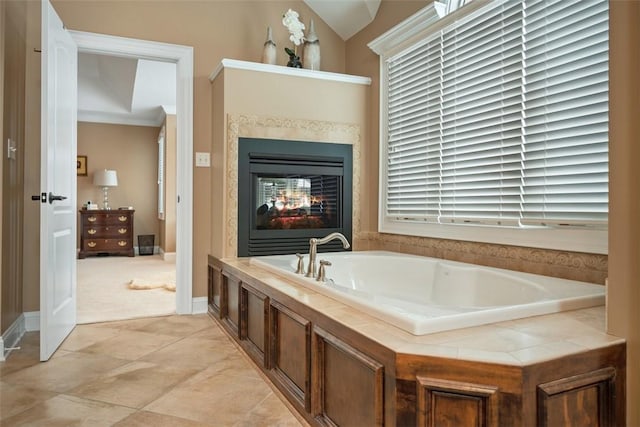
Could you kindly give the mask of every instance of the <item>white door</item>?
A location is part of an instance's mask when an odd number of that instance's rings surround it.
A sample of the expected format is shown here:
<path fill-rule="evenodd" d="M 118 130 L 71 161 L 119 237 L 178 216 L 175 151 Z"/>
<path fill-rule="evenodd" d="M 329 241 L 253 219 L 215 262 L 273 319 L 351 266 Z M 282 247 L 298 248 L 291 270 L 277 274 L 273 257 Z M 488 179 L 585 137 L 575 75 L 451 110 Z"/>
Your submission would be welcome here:
<path fill-rule="evenodd" d="M 77 47 L 48 0 L 42 0 L 42 44 L 41 143 L 41 171 L 40 266 L 40 361 L 47 361 L 76 325 L 76 125 L 77 103 Z"/>

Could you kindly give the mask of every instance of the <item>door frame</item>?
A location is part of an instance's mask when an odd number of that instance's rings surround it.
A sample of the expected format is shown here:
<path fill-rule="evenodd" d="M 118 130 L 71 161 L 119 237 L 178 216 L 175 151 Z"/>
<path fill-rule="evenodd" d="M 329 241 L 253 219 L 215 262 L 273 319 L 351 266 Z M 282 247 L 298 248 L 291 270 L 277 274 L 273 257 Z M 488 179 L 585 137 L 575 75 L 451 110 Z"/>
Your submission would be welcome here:
<path fill-rule="evenodd" d="M 193 221 L 193 141 L 193 47 L 93 33 L 69 30 L 70 34 L 78 46 L 78 53 L 89 53 L 176 63 L 176 87 L 177 95 L 176 116 L 177 138 L 176 198 L 176 313 L 181 314 L 189 314 L 193 313 L 192 291 L 193 249 L 192 245 Z"/>

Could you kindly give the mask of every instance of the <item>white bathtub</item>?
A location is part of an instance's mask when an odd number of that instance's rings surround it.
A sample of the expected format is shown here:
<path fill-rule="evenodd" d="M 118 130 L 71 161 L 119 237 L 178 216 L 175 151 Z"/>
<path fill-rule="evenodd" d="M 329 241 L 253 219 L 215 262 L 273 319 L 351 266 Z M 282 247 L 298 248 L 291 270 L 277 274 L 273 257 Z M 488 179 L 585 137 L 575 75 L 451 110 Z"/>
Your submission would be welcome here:
<path fill-rule="evenodd" d="M 282 255 L 251 258 L 250 262 L 293 280 L 301 285 L 340 301 L 413 334 L 418 335 L 496 322 L 601 305 L 605 304 L 605 287 L 600 285 L 424 257 L 377 251 L 318 254 L 317 261 L 324 259 L 332 263 L 326 270 L 327 283 L 321 283 L 294 273 L 297 261 L 296 255 Z M 305 259 L 305 268 L 308 261 L 308 255 Z"/>

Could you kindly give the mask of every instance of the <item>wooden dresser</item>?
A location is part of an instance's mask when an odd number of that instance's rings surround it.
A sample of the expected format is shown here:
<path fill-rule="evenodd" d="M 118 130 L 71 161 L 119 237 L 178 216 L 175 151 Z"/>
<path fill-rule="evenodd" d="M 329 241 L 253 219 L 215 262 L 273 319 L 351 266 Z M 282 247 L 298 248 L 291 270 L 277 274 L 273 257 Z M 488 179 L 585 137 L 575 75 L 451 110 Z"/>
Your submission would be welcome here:
<path fill-rule="evenodd" d="M 80 210 L 80 249 L 78 257 L 82 259 L 88 256 L 102 254 L 109 254 L 124 255 L 134 257 L 133 233 L 134 210 L 117 210 Z"/>

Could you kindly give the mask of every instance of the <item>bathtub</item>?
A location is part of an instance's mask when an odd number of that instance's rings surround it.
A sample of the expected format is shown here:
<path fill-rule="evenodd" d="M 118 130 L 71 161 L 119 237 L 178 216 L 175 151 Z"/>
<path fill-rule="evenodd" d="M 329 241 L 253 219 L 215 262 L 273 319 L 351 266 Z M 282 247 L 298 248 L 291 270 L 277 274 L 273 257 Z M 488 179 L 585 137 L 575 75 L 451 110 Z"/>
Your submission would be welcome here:
<path fill-rule="evenodd" d="M 250 258 L 250 263 L 288 278 L 305 287 L 335 299 L 415 335 L 419 335 L 533 316 L 601 305 L 605 304 L 605 287 L 600 285 L 424 257 L 381 251 L 318 253 L 317 261 L 326 260 L 333 264 L 326 269 L 327 282 L 322 283 L 295 273 L 297 259 L 295 255 L 276 255 Z M 308 255 L 305 259 L 305 267 L 308 262 Z"/>

